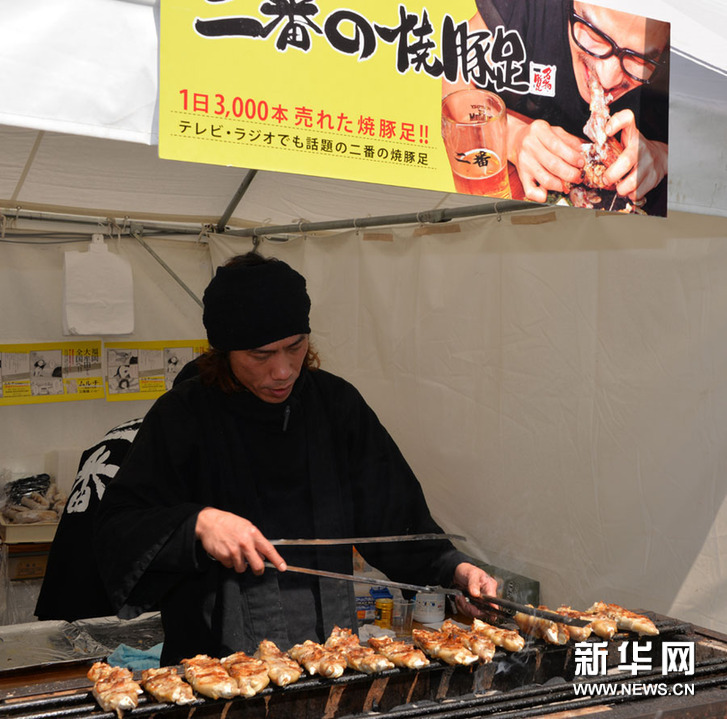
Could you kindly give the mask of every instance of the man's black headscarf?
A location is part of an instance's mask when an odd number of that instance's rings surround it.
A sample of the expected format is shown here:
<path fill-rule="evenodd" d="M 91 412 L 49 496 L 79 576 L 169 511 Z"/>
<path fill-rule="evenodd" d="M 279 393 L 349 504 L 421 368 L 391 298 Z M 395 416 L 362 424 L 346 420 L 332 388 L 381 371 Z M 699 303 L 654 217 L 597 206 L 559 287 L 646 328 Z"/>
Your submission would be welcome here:
<path fill-rule="evenodd" d="M 311 303 L 306 290 L 306 279 L 283 261 L 249 253 L 231 261 L 219 268 L 205 291 L 203 299 L 204 304 L 203 321 L 210 345 L 214 348 L 223 351 L 253 349 L 296 335 L 310 333 L 309 314 Z"/>

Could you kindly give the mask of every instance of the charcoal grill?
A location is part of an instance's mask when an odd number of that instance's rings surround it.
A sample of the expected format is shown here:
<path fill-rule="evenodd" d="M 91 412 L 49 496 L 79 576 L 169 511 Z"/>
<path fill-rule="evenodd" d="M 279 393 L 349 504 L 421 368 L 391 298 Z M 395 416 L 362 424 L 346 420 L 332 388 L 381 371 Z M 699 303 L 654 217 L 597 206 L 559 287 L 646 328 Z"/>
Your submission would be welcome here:
<path fill-rule="evenodd" d="M 617 647 L 624 640 L 636 640 L 635 634 L 618 634 L 609 642 L 608 675 L 585 679 L 577 676 L 573 645 L 559 647 L 533 641 L 515 655 L 499 650 L 491 663 L 472 667 L 452 667 L 435 662 L 420 671 L 393 669 L 371 677 L 351 671 L 336 679 L 307 678 L 285 688 L 269 687 L 253 699 L 238 698 L 230 701 L 198 699 L 196 703 L 183 707 L 158 703 L 144 694 L 137 709 L 127 714 L 128 719 L 157 716 L 161 719 L 345 719 L 384 717 L 388 719 L 463 719 L 492 716 L 498 718 L 588 716 L 615 719 L 659 716 L 663 719 L 705 719 L 709 717 L 727 717 L 727 636 L 692 626 L 679 620 L 643 612 L 654 620 L 661 634 L 651 638 L 651 670 L 634 675 L 617 670 L 619 662 Z M 102 712 L 92 697 L 85 665 L 65 669 L 62 677 L 51 667 L 0 674 L 0 719 L 115 719 L 115 714 Z M 695 673 L 691 675 L 661 673 L 661 644 L 665 641 L 693 642 L 695 647 Z M 636 681 L 643 689 L 637 694 L 622 693 L 611 696 L 575 696 L 574 683 L 620 685 Z M 675 684 L 690 684 L 694 692 L 686 695 L 650 695 L 645 687 L 652 686 L 668 692 Z"/>

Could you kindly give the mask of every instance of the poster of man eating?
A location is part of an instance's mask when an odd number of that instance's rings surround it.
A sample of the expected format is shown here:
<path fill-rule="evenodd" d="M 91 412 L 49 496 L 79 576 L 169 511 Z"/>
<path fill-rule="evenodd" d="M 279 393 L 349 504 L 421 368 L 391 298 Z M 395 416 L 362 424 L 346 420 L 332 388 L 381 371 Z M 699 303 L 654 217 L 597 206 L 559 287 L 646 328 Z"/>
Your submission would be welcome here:
<path fill-rule="evenodd" d="M 639 214 L 665 215 L 668 166 L 668 101 L 670 24 L 575 0 L 476 0 L 477 13 L 469 21 L 469 38 L 502 37 L 508 40 L 498 57 L 514 69 L 505 88 L 485 75 L 483 83 L 473 74 L 462 73 L 454 80 L 443 79 L 443 103 L 456 92 L 493 91 L 505 102 L 507 118 L 507 156 L 510 163 L 511 195 L 520 199 Z M 496 65 L 498 60 L 488 56 L 489 65 Z"/>

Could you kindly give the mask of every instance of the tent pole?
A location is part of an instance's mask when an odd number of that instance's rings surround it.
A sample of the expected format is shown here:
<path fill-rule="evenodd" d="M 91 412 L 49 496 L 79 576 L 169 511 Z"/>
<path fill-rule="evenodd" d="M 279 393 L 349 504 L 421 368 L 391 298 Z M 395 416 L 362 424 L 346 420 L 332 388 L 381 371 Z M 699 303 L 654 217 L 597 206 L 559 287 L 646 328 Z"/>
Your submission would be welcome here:
<path fill-rule="evenodd" d="M 134 228 L 131 232 L 131 236 L 135 238 L 143 248 L 147 250 L 152 256 L 196 303 L 203 308 L 203 303 L 186 284 L 152 248 L 143 240 L 141 230 Z"/>
<path fill-rule="evenodd" d="M 285 225 L 267 225 L 227 231 L 227 235 L 241 237 L 260 237 L 278 234 L 299 234 L 331 230 L 369 228 L 405 224 L 421 224 L 446 222 L 457 218 L 492 215 L 497 215 L 524 210 L 530 210 L 548 206 L 532 202 L 503 200 L 487 204 L 473 205 L 457 208 L 431 210 L 413 213 L 317 222 L 303 222 Z"/>
<path fill-rule="evenodd" d="M 256 175 L 258 170 L 248 170 L 238 189 L 232 198 L 223 214 L 219 219 L 216 225 L 216 233 L 224 233 L 226 229 L 226 224 L 239 204 Z"/>

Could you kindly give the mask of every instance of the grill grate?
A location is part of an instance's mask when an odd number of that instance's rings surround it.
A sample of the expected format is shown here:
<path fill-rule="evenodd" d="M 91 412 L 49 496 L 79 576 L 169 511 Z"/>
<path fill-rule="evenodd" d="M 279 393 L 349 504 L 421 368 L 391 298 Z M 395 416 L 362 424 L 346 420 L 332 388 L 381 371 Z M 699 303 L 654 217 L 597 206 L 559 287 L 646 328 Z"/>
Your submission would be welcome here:
<path fill-rule="evenodd" d="M 450 667 L 435 662 L 420 671 L 395 669 L 373 676 L 350 672 L 332 681 L 309 677 L 283 689 L 270 687 L 254 698 L 217 701 L 202 699 L 186 707 L 158 703 L 145 695 L 140 696 L 139 707 L 128 715 L 129 719 L 159 715 L 165 719 L 239 719 L 317 719 L 324 716 L 331 719 L 371 719 L 371 712 L 394 719 L 469 719 L 473 717 L 495 716 L 499 719 L 541 716 L 559 711 L 586 709 L 608 704 L 611 719 L 627 716 L 638 706 L 639 714 L 650 700 L 672 708 L 674 696 L 656 698 L 645 695 L 576 697 L 573 686 L 574 672 L 573 646 L 555 647 L 532 641 L 516 657 L 500 650 L 493 662 L 476 668 Z M 33 694 L 20 698 L 9 693 L 0 703 L 0 719 L 116 719 L 115 714 L 101 712 L 86 683 L 79 685 L 77 678 L 72 681 L 57 681 L 32 687 Z M 654 639 L 655 653 L 663 640 L 693 640 L 700 647 L 694 675 L 687 677 L 698 695 L 722 708 L 721 715 L 727 715 L 727 638 L 713 633 L 695 633 L 692 625 L 673 619 L 659 617 L 656 622 L 661 634 Z M 608 684 L 633 681 L 646 685 L 672 684 L 687 680 L 683 675 L 663 675 L 659 670 L 632 675 L 623 672 L 578 682 Z M 618 634 L 612 642 L 612 646 L 621 639 L 634 639 L 634 635 Z"/>

